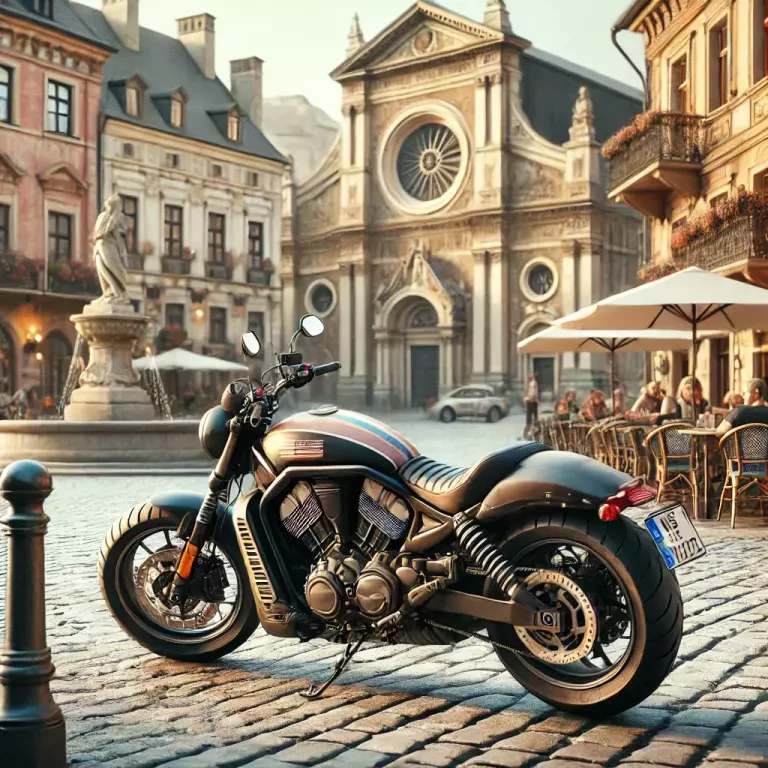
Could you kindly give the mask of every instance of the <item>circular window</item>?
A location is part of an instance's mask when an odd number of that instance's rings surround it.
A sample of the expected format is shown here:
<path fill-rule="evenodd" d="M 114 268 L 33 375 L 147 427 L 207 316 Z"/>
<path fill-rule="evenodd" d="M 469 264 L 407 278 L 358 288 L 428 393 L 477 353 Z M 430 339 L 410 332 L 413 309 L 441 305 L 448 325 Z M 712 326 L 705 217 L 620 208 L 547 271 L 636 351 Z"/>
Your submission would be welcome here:
<path fill-rule="evenodd" d="M 546 301 L 554 295 L 557 289 L 558 280 L 556 268 L 553 262 L 547 259 L 540 258 L 528 263 L 524 268 L 520 277 L 520 287 L 525 297 L 531 301 L 538 302 Z"/>
<path fill-rule="evenodd" d="M 447 126 L 434 123 L 428 123 L 414 130 L 403 142 L 397 157 L 397 171 L 399 180 L 404 190 L 413 198 L 424 201 L 434 200 L 442 196 L 448 191 L 458 175 L 461 159 L 461 148 L 455 135 Z"/>
<path fill-rule="evenodd" d="M 332 283 L 326 280 L 317 280 L 308 287 L 305 297 L 305 306 L 307 311 L 320 317 L 324 317 L 330 314 L 336 306 L 336 291 Z"/>
<path fill-rule="evenodd" d="M 460 112 L 452 106 L 443 102 L 433 101 L 411 107 L 400 113 L 384 134 L 378 159 L 378 174 L 382 191 L 389 204 L 401 212 L 413 215 L 432 213 L 446 206 L 458 196 L 468 176 L 470 149 L 466 124 Z"/>

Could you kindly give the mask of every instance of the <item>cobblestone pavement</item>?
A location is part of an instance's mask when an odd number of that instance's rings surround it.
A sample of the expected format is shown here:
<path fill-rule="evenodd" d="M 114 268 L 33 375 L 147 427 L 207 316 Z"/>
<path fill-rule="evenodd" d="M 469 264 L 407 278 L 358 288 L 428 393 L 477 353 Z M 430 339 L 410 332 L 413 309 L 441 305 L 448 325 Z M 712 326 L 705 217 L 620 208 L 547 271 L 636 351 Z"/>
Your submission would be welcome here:
<path fill-rule="evenodd" d="M 323 680 L 341 647 L 321 642 L 300 643 L 257 634 L 236 653 L 212 665 L 181 664 L 153 656 L 124 635 L 108 614 L 98 589 L 96 566 L 98 547 L 111 521 L 154 490 L 203 487 L 203 478 L 102 478 L 60 477 L 46 507 L 51 520 L 47 541 L 48 635 L 57 668 L 53 689 L 67 719 L 69 759 L 78 766 L 172 766 L 176 768 L 315 765 L 357 768 L 376 766 L 443 766 L 462 765 L 515 768 L 537 764 L 558 768 L 596 765 L 741 767 L 768 765 L 768 539 L 767 529 L 734 538 L 722 527 L 705 529 L 710 555 L 679 573 L 686 604 L 685 634 L 677 667 L 659 692 L 636 709 L 601 724 L 563 715 L 527 695 L 505 671 L 489 646 L 473 639 L 454 647 L 371 646 L 362 651 L 338 684 L 321 701 L 305 702 L 297 693 L 311 680 Z M 417 421 L 399 425 L 428 455 L 464 462 L 517 437 L 519 425 L 507 419 L 499 425 L 463 424 L 430 426 Z M 0 584 L 4 583 L 5 544 L 0 552 Z"/>

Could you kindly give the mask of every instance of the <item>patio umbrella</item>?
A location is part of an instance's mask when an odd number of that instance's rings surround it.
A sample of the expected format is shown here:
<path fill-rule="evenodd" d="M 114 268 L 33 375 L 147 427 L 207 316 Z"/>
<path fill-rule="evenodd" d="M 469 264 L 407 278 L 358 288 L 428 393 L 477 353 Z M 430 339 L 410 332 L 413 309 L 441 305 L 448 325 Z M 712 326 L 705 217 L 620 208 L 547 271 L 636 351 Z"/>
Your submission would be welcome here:
<path fill-rule="evenodd" d="M 695 377 L 698 340 L 701 331 L 729 332 L 747 329 L 768 327 L 768 290 L 744 283 L 695 267 L 691 267 L 655 281 L 606 298 L 558 321 L 557 325 L 564 328 L 595 331 L 607 329 L 632 331 L 642 328 L 662 330 L 685 331 L 691 334 L 692 355 L 690 373 Z M 694 419 L 697 415 L 695 400 L 693 405 Z"/>
<path fill-rule="evenodd" d="M 156 366 L 158 370 L 195 371 L 247 371 L 248 367 L 240 363 L 197 354 L 183 348 L 178 347 L 165 352 L 153 357 L 149 355 L 133 360 L 133 370 L 140 371 L 147 370 Z"/>
<path fill-rule="evenodd" d="M 519 351 L 525 354 L 578 352 L 595 353 L 608 353 L 610 357 L 610 380 L 611 394 L 613 398 L 615 373 L 615 353 L 619 351 L 651 351 L 660 349 L 671 350 L 680 350 L 690 348 L 692 344 L 691 335 L 681 331 L 667 331 L 652 329 L 646 329 L 633 331 L 623 330 L 607 330 L 597 331 L 568 329 L 561 326 L 576 315 L 581 315 L 582 311 L 563 317 L 550 327 L 519 342 L 517 346 Z M 703 334 L 707 337 L 717 335 L 710 332 Z"/>

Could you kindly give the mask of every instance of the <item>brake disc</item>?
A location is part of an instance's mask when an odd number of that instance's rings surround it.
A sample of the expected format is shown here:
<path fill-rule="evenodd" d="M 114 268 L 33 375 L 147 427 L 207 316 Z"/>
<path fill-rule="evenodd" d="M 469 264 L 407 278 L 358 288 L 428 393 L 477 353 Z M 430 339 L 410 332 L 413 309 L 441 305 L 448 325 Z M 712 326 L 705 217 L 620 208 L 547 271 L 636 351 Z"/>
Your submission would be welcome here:
<path fill-rule="evenodd" d="M 560 627 L 555 630 L 540 629 L 532 630 L 514 627 L 520 640 L 536 659 L 553 664 L 564 665 L 576 662 L 588 656 L 592 650 L 597 637 L 598 617 L 592 604 L 585 592 L 577 583 L 560 572 L 541 570 L 530 574 L 523 583 L 532 594 L 551 609 L 559 609 L 561 616 Z"/>

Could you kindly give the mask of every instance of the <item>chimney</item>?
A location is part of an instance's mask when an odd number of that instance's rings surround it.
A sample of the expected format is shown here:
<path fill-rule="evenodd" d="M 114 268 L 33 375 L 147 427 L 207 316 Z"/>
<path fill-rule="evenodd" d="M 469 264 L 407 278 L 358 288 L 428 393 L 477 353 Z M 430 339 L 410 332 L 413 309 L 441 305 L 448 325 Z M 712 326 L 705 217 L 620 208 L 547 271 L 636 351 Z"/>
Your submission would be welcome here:
<path fill-rule="evenodd" d="M 364 45 L 364 37 L 360 25 L 358 13 L 355 13 L 353 18 L 348 36 L 347 48 L 346 53 L 347 59 L 355 53 Z"/>
<path fill-rule="evenodd" d="M 504 0 L 488 0 L 485 11 L 484 20 L 484 25 L 502 32 L 508 35 L 512 34 L 512 29 L 507 9 Z"/>
<path fill-rule="evenodd" d="M 139 52 L 139 0 L 102 0 L 102 12 L 124 47 L 133 51 Z"/>
<path fill-rule="evenodd" d="M 262 60 L 254 55 L 245 59 L 231 60 L 230 65 L 231 90 L 234 98 L 240 108 L 251 120 L 257 127 L 261 128 L 262 114 Z"/>
<path fill-rule="evenodd" d="M 177 19 L 178 31 L 178 38 L 196 62 L 203 73 L 206 77 L 212 79 L 216 78 L 215 69 L 215 38 L 214 23 L 215 19 L 211 14 L 204 13 L 198 15 Z"/>

